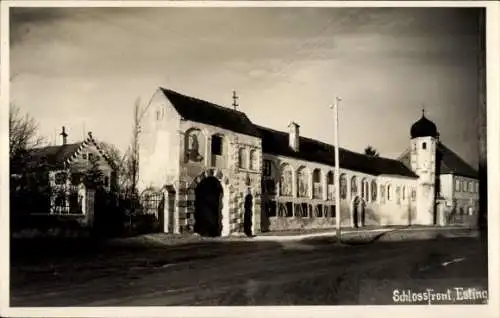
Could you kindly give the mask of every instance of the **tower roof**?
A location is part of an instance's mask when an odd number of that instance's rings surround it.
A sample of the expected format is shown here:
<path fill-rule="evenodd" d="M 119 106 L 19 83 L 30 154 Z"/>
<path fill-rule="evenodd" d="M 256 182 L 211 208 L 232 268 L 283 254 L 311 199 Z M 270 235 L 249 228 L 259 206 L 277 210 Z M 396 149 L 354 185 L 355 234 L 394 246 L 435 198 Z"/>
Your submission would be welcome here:
<path fill-rule="evenodd" d="M 440 135 L 439 134 L 437 130 L 437 126 L 431 121 L 425 117 L 424 110 L 422 113 L 422 117 L 416 122 L 412 125 L 410 132 L 412 140 L 413 138 L 424 137 L 432 137 L 436 138 Z"/>

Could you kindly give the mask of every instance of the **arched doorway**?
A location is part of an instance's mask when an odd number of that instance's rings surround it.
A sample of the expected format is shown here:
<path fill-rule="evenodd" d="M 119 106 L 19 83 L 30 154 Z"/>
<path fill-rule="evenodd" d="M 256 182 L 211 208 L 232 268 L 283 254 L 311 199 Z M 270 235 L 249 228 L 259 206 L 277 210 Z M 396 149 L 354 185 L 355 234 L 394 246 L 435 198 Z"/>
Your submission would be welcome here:
<path fill-rule="evenodd" d="M 365 225 L 365 205 L 363 200 L 358 196 L 356 196 L 353 201 L 352 204 L 352 212 L 353 226 L 356 228 L 361 227 Z"/>
<path fill-rule="evenodd" d="M 244 225 L 244 231 L 247 236 L 252 236 L 252 228 L 253 208 L 253 198 L 251 194 L 249 194 L 245 196 L 244 205 L 244 221 L 243 219 Z"/>
<path fill-rule="evenodd" d="M 220 236 L 222 231 L 222 207 L 223 189 L 221 184 L 217 178 L 213 177 L 206 177 L 198 184 L 195 190 L 195 218 L 194 231 L 203 236 Z"/>

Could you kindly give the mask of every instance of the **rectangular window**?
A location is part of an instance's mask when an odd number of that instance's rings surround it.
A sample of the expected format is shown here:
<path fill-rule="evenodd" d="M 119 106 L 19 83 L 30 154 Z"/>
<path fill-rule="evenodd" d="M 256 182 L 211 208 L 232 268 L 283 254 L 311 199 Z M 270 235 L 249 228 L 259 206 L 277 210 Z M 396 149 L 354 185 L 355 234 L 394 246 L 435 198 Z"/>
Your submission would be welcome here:
<path fill-rule="evenodd" d="M 293 206 L 292 202 L 287 202 L 285 206 L 286 206 L 286 217 L 293 217 Z"/>
<path fill-rule="evenodd" d="M 271 162 L 268 160 L 264 160 L 264 170 L 263 172 L 264 176 L 268 177 L 271 176 Z"/>
<path fill-rule="evenodd" d="M 336 216 L 336 212 L 335 205 L 331 205 L 330 208 L 330 214 L 332 218 L 335 218 Z"/>
<path fill-rule="evenodd" d="M 460 191 L 460 182 L 461 181 L 457 180 L 455 182 L 455 191 Z"/>
<path fill-rule="evenodd" d="M 272 179 L 266 179 L 265 181 L 264 179 L 265 191 L 268 194 L 276 194 L 276 185 L 274 180 Z"/>
<path fill-rule="evenodd" d="M 309 215 L 308 210 L 309 208 L 307 204 L 306 203 L 302 203 L 301 205 L 302 215 L 304 217 L 308 217 Z"/>
<path fill-rule="evenodd" d="M 222 137 L 218 136 L 212 136 L 211 149 L 212 155 L 222 155 Z"/>
<path fill-rule="evenodd" d="M 274 201 L 270 201 L 266 203 L 267 213 L 268 217 L 276 217 L 276 202 Z"/>
<path fill-rule="evenodd" d="M 320 204 L 319 203 L 316 207 L 317 210 L 316 211 L 317 215 L 316 213 L 316 217 L 323 217 L 323 206 Z"/>

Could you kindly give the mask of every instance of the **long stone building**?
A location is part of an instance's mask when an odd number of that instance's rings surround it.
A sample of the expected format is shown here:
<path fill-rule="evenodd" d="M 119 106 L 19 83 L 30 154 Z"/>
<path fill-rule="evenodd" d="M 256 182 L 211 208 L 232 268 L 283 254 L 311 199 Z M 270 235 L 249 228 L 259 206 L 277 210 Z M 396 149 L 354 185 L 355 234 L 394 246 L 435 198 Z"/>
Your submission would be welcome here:
<path fill-rule="evenodd" d="M 299 124 L 293 122 L 289 123 L 287 132 L 278 131 L 254 124 L 244 113 L 160 87 L 153 96 L 145 112 L 141 126 L 139 178 L 139 191 L 160 191 L 166 196 L 161 218 L 164 231 L 173 233 L 190 232 L 210 236 L 228 235 L 244 233 L 251 235 L 261 232 L 289 229 L 322 228 L 334 227 L 338 216 L 343 227 L 362 227 L 368 225 L 440 225 L 472 222 L 476 217 L 478 206 L 478 187 L 477 172 L 440 141 L 437 126 L 423 115 L 411 126 L 408 147 L 397 160 L 379 157 L 373 157 L 340 148 L 340 209 L 335 207 L 334 146 L 301 136 Z"/>

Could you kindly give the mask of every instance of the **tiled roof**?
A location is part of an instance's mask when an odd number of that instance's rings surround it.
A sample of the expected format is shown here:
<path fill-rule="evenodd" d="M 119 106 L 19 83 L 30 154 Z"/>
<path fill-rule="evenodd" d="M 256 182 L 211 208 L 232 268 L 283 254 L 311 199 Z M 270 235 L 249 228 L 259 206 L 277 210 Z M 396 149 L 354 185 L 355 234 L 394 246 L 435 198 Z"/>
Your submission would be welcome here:
<path fill-rule="evenodd" d="M 437 162 L 439 166 L 436 172 L 438 174 L 453 174 L 465 177 L 478 178 L 478 172 L 468 164 L 457 154 L 444 145 L 443 143 L 439 142 L 437 146 L 436 162 Z M 406 166 L 410 167 L 410 151 L 407 149 L 400 159 Z"/>
<path fill-rule="evenodd" d="M 438 143 L 437 149 L 439 158 L 441 162 L 440 167 L 440 174 L 453 174 L 463 176 L 463 177 L 478 178 L 478 172 L 468 164 L 457 154 L 441 143 Z"/>
<path fill-rule="evenodd" d="M 180 115 L 184 119 L 215 126 L 235 132 L 257 137 L 260 135 L 256 128 L 244 113 L 234 110 L 230 108 L 221 106 L 202 100 L 187 96 L 171 90 L 163 88 L 160 88 L 163 93 Z"/>
<path fill-rule="evenodd" d="M 184 95 L 168 89 L 160 88 L 163 93 L 183 119 L 207 124 L 243 134 L 262 138 L 262 146 L 265 153 L 285 156 L 323 164 L 334 165 L 334 146 L 310 138 L 300 137 L 299 145 L 299 151 L 295 151 L 289 147 L 288 133 L 282 132 L 259 126 L 253 124 L 245 114 L 227 107 L 220 106 L 203 100 Z M 340 167 L 373 175 L 396 175 L 417 178 L 416 174 L 412 172 L 409 166 L 409 158 L 403 157 L 399 160 L 377 157 L 373 158 L 359 153 L 340 148 L 339 152 L 340 160 Z M 441 173 L 454 173 L 466 176 L 475 176 L 476 172 L 453 152 L 441 144 L 439 149 L 442 156 Z"/>
<path fill-rule="evenodd" d="M 299 144 L 299 151 L 294 151 L 289 145 L 289 138 L 288 133 L 278 131 L 263 127 L 257 127 L 261 133 L 263 152 L 278 155 L 335 166 L 334 150 L 334 146 L 310 138 L 300 137 Z M 418 177 L 412 171 L 401 162 L 396 160 L 379 157 L 371 157 L 341 148 L 339 148 L 340 167 L 342 168 L 374 175 L 380 175 L 384 174 L 391 175 L 397 175 L 414 178 Z"/>
<path fill-rule="evenodd" d="M 111 167 L 115 167 L 115 163 L 111 160 L 107 154 L 103 152 L 99 145 L 89 132 L 89 136 L 83 141 L 76 143 L 54 146 L 41 147 L 30 150 L 27 154 L 27 163 L 28 167 L 35 168 L 41 167 L 42 164 L 46 165 L 46 168 L 53 169 L 62 169 L 66 167 L 64 166 L 76 158 L 80 151 L 90 144 L 93 144 Z M 12 173 L 20 173 L 23 171 L 18 171 L 20 168 L 15 163 L 11 164 Z"/>
<path fill-rule="evenodd" d="M 56 146 L 49 146 L 41 148 L 36 148 L 32 150 L 28 153 L 29 157 L 29 161 L 35 163 L 45 162 L 49 167 L 54 168 L 63 168 L 66 161 L 79 149 L 83 142 L 76 143 Z"/>

